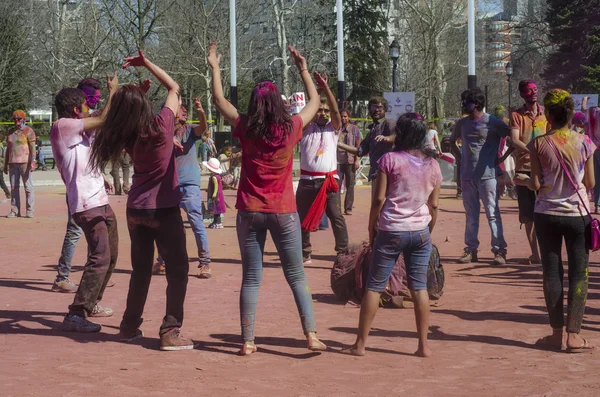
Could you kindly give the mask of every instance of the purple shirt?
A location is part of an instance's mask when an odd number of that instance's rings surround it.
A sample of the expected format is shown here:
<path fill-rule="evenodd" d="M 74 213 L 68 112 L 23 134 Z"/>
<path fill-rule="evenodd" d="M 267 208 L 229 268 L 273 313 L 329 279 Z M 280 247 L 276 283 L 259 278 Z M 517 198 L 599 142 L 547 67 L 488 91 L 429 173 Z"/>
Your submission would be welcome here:
<path fill-rule="evenodd" d="M 134 145 L 126 150 L 132 158 L 134 170 L 131 189 L 128 195 L 127 207 L 135 209 L 154 209 L 178 207 L 182 196 L 180 191 L 175 161 L 175 157 L 173 140 L 174 134 L 174 115 L 171 109 L 164 107 L 156 117 L 158 131 L 149 131 L 147 140 L 138 139 Z"/>

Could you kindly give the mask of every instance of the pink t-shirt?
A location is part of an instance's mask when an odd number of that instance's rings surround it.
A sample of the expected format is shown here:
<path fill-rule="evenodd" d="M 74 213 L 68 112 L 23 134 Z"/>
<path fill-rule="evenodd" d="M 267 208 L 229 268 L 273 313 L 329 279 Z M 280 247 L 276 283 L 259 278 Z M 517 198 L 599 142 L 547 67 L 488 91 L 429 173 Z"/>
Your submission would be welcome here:
<path fill-rule="evenodd" d="M 167 107 L 163 107 L 160 113 L 155 117 L 159 131 L 149 131 L 149 138 L 144 143 L 140 139 L 130 148 L 126 149 L 132 159 L 134 170 L 131 189 L 128 195 L 127 207 L 134 209 L 156 209 L 177 207 L 181 200 L 182 195 L 180 191 L 176 166 L 173 140 L 174 134 L 174 113 Z"/>
<path fill-rule="evenodd" d="M 36 137 L 33 129 L 27 126 L 22 130 L 12 128 L 7 135 L 7 152 L 9 156 L 9 164 L 29 163 L 30 145 L 35 146 Z M 35 155 L 32 159 L 35 160 Z"/>
<path fill-rule="evenodd" d="M 62 179 L 66 185 L 69 211 L 73 214 L 109 204 L 104 185 L 104 180 L 99 170 L 91 170 L 88 166 L 94 134 L 90 132 L 85 132 L 83 127 L 84 123 L 83 119 L 61 118 L 53 125 L 50 134 L 50 139 L 54 158 Z"/>
<path fill-rule="evenodd" d="M 419 231 L 427 228 L 431 220 L 431 216 L 427 204 L 428 199 L 434 188 L 442 182 L 442 176 L 440 167 L 437 161 L 433 158 L 428 157 L 424 158 L 416 157 L 406 152 L 389 152 L 382 156 L 378 162 L 379 170 L 387 175 L 388 183 L 385 202 L 380 214 L 378 224 L 378 230 L 389 231 Z"/>
<path fill-rule="evenodd" d="M 240 139 L 242 150 L 242 161 L 240 182 L 237 198 L 236 207 L 239 211 L 248 212 L 281 213 L 295 213 L 297 209 L 292 182 L 293 150 L 302 137 L 302 120 L 300 116 L 291 117 L 292 130 L 288 136 L 267 141 L 263 139 L 254 139 L 246 138 L 248 119 L 247 115 L 239 115 L 234 132 L 234 137 Z"/>
<path fill-rule="evenodd" d="M 583 205 L 590 209 L 586 189 L 583 182 L 585 163 L 593 154 L 596 148 L 588 136 L 569 130 L 561 130 L 549 135 L 540 137 L 532 141 L 527 145 L 530 151 L 537 153 L 541 166 L 542 173 L 541 178 L 543 182 L 537 196 L 534 212 L 543 214 L 563 216 L 579 216 L 586 213 Z M 560 153 L 571 176 L 578 187 L 579 194 L 583 197 L 583 204 L 565 173 L 556 155 L 545 138 L 551 139 Z"/>

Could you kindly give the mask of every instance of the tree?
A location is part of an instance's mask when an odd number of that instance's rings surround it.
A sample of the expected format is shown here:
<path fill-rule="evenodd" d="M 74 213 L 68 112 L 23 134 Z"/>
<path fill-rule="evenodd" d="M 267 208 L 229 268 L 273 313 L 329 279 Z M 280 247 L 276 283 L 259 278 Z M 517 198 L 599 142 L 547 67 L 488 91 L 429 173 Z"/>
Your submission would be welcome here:
<path fill-rule="evenodd" d="M 550 39 L 553 44 L 554 50 L 547 61 L 544 76 L 550 85 L 564 88 L 571 91 L 584 93 L 599 88 L 598 71 L 600 67 L 600 28 L 597 23 L 600 18 L 600 0 L 548 0 L 549 9 L 546 17 L 549 27 Z"/>

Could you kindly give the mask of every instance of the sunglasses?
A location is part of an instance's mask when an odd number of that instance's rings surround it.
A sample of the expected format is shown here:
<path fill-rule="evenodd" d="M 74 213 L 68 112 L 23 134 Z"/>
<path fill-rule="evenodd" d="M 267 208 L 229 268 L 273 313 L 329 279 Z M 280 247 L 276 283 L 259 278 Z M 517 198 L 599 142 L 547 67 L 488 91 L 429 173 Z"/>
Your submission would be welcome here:
<path fill-rule="evenodd" d="M 317 113 L 321 112 L 326 113 L 330 113 L 330 109 L 320 108 L 319 108 Z"/>

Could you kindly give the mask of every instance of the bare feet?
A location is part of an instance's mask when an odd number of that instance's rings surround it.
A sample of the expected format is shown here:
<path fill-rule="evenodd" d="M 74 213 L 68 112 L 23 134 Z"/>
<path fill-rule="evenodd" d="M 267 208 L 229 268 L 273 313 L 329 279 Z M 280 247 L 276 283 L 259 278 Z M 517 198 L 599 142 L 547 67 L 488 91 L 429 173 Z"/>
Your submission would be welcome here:
<path fill-rule="evenodd" d="M 422 357 L 424 358 L 429 357 L 432 355 L 432 351 L 428 347 L 424 347 L 420 346 L 416 352 L 414 354 L 415 356 Z"/>
<path fill-rule="evenodd" d="M 562 328 L 560 329 L 553 329 L 553 333 L 542 338 L 538 340 L 535 344 L 537 346 L 544 349 L 551 350 L 560 351 L 565 347 L 566 343 L 566 338 L 564 337 Z"/>
<path fill-rule="evenodd" d="M 308 333 L 307 336 L 307 348 L 312 351 L 325 351 L 328 347 L 323 343 L 316 337 L 316 333 Z"/>
<path fill-rule="evenodd" d="M 341 354 L 351 355 L 358 356 L 363 356 L 365 355 L 365 351 L 364 347 L 362 348 L 358 348 L 356 344 L 353 345 L 340 351 Z"/>
<path fill-rule="evenodd" d="M 258 349 L 256 345 L 252 342 L 247 342 L 249 341 L 245 342 L 238 354 L 243 356 L 247 356 L 257 351 Z"/>

